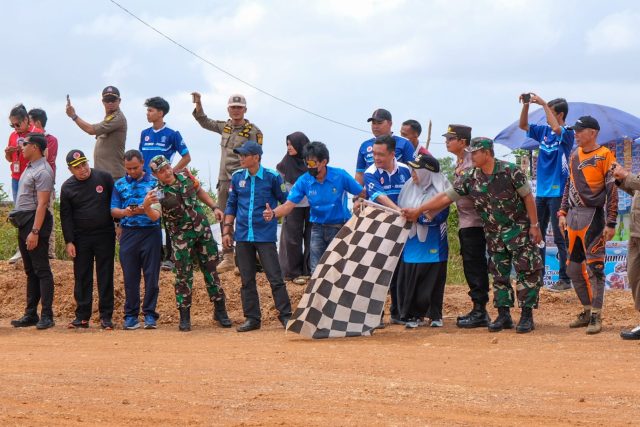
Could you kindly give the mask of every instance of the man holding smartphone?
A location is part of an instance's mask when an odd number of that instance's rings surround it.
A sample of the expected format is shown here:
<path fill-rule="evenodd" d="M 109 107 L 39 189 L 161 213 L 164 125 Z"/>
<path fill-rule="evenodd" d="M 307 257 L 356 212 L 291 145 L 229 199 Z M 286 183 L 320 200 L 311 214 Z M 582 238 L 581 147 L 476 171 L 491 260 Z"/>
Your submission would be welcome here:
<path fill-rule="evenodd" d="M 141 271 L 144 275 L 145 287 L 145 293 L 142 308 L 145 329 L 153 329 L 157 327 L 156 322 L 159 317 L 156 308 L 159 289 L 159 281 L 162 239 L 159 218 L 153 220 L 146 215 L 142 204 L 147 193 L 157 185 L 157 180 L 150 174 L 145 173 L 143 168 L 144 162 L 142 154 L 137 150 L 129 150 L 124 155 L 124 166 L 127 172 L 126 176 L 116 181 L 111 200 L 111 215 L 115 218 L 119 218 L 121 230 L 119 256 L 124 278 L 125 296 L 125 316 L 124 329 L 132 330 L 141 327 L 138 318 L 140 311 L 140 289 Z"/>
<path fill-rule="evenodd" d="M 572 289 L 571 281 L 566 271 L 567 255 L 567 246 L 564 234 L 560 229 L 557 216 L 566 182 L 569 174 L 568 161 L 574 142 L 574 132 L 565 126 L 565 122 L 568 111 L 568 102 L 563 98 L 557 98 L 548 103 L 535 93 L 520 94 L 520 100 L 523 104 L 520 117 L 519 127 L 526 132 L 528 137 L 540 143 L 537 163 L 536 208 L 543 240 L 550 221 L 553 230 L 554 240 L 558 250 L 559 264 L 559 280 L 548 288 L 551 292 L 562 292 Z M 529 103 L 539 104 L 545 110 L 547 125 L 528 124 Z M 544 265 L 546 252 L 543 246 L 540 250 Z M 545 268 L 541 272 L 544 280 Z"/>

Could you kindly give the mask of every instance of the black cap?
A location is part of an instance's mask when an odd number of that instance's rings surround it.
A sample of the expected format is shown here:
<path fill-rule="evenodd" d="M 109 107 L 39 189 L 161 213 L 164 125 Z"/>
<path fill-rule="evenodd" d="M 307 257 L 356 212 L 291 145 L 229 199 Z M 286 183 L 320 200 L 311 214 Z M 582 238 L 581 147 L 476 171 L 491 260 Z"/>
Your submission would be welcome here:
<path fill-rule="evenodd" d="M 66 156 L 66 162 L 69 167 L 73 167 L 81 164 L 88 161 L 85 155 L 82 151 L 77 149 L 72 149 Z"/>
<path fill-rule="evenodd" d="M 414 169 L 426 169 L 432 172 L 437 173 L 440 171 L 440 167 L 439 162 L 436 158 L 429 154 L 418 154 L 415 159 L 407 162 L 410 167 Z"/>
<path fill-rule="evenodd" d="M 456 137 L 459 139 L 465 139 L 469 143 L 471 139 L 471 132 L 472 128 L 468 126 L 460 124 L 450 124 L 446 132 L 441 136 L 446 137 Z"/>
<path fill-rule="evenodd" d="M 246 141 L 242 146 L 234 149 L 234 153 L 242 155 L 262 155 L 263 153 L 262 147 L 258 143 L 254 141 Z"/>
<path fill-rule="evenodd" d="M 114 86 L 108 86 L 104 88 L 102 92 L 102 97 L 109 96 L 114 96 L 119 98 L 120 97 L 120 93 L 118 89 Z"/>
<path fill-rule="evenodd" d="M 574 125 L 567 129 L 575 130 L 590 129 L 600 130 L 600 125 L 596 119 L 590 116 L 583 116 L 578 119 Z"/>
<path fill-rule="evenodd" d="M 388 110 L 384 109 L 377 109 L 372 113 L 372 117 L 368 118 L 367 122 L 376 121 L 383 121 L 385 120 L 392 121 L 392 116 L 390 112 Z"/>
<path fill-rule="evenodd" d="M 23 144 L 33 144 L 38 146 L 41 152 L 45 151 L 47 147 L 47 143 L 45 135 L 41 133 L 30 133 L 23 139 Z"/>

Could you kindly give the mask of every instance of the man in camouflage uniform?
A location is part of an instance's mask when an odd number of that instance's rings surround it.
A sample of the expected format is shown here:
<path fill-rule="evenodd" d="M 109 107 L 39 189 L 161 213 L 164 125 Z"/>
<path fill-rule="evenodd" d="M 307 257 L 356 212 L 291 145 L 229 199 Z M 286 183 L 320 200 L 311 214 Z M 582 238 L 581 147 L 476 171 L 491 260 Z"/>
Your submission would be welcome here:
<path fill-rule="evenodd" d="M 174 172 L 167 158 L 162 155 L 157 155 L 151 159 L 149 166 L 158 180 L 158 189 L 150 191 L 144 201 L 145 214 L 156 221 L 161 215 L 166 223 L 171 234 L 173 253 L 176 275 L 175 286 L 176 300 L 180 315 L 180 331 L 187 331 L 191 330 L 190 317 L 190 309 L 192 300 L 193 266 L 197 261 L 203 274 L 210 300 L 214 302 L 214 318 L 223 327 L 232 327 L 226 311 L 225 298 L 216 269 L 218 250 L 210 228 L 210 225 L 200 201 L 211 208 L 220 222 L 223 217 L 223 213 L 195 178 L 186 171 Z"/>
<path fill-rule="evenodd" d="M 494 332 L 514 328 L 509 309 L 514 306 L 514 292 L 510 282 L 510 275 L 512 264 L 517 274 L 517 294 L 518 304 L 522 309 L 522 315 L 515 332 L 524 333 L 532 331 L 535 327 L 533 320 L 532 309 L 537 307 L 539 290 L 542 285 L 540 271 L 543 267 L 539 250 L 535 245 L 543 240 L 538 225 L 535 202 L 526 177 L 522 171 L 513 164 L 495 159 L 493 149 L 493 141 L 487 137 L 473 138 L 467 150 L 472 153 L 473 168 L 466 169 L 456 180 L 453 188 L 436 196 L 415 209 L 403 209 L 404 215 L 410 220 L 415 221 L 420 214 L 439 210 L 465 196 L 470 196 L 474 203 L 475 208 L 482 220 L 490 257 L 489 270 L 493 276 L 494 306 L 498 308 L 499 316 L 488 327 L 489 331 Z"/>
<path fill-rule="evenodd" d="M 240 168 L 240 156 L 233 151 L 248 141 L 254 141 L 262 146 L 263 136 L 259 128 L 244 117 L 247 111 L 246 100 L 243 95 L 235 94 L 229 98 L 227 111 L 230 117 L 227 121 L 209 119 L 204 112 L 201 102 L 201 95 L 197 92 L 192 93 L 195 106 L 193 115 L 197 122 L 205 129 L 221 134 L 221 152 L 217 190 L 217 197 L 218 205 L 224 210 L 227 204 L 231 175 Z M 232 247 L 223 249 L 224 258 L 218 267 L 218 273 L 234 270 L 235 264 Z"/>

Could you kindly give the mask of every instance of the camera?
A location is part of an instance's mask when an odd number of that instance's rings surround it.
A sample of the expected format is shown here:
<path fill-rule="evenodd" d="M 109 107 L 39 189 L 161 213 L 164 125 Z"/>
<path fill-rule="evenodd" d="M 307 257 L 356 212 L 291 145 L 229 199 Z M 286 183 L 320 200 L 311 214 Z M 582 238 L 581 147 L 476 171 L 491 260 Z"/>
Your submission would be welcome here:
<path fill-rule="evenodd" d="M 522 100 L 523 104 L 530 103 L 531 97 L 531 93 L 525 93 L 521 95 Z"/>
<path fill-rule="evenodd" d="M 155 194 L 158 200 L 160 200 L 164 199 L 165 195 L 163 190 L 159 189 L 157 189 Z"/>

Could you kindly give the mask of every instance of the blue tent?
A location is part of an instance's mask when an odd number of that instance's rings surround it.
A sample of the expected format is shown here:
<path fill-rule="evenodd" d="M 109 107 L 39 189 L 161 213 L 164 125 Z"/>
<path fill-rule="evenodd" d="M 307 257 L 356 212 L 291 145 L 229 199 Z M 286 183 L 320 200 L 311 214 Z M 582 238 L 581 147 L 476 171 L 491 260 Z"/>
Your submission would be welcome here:
<path fill-rule="evenodd" d="M 640 137 L 640 118 L 615 108 L 596 104 L 577 102 L 569 102 L 569 111 L 566 124 L 571 126 L 581 116 L 589 115 L 595 118 L 599 122 L 601 129 L 598 136 L 598 143 L 602 144 L 627 138 L 634 140 Z M 539 146 L 536 141 L 526 137 L 526 133 L 518 127 L 520 121 L 516 121 L 496 135 L 495 142 L 506 146 L 512 149 L 535 149 Z M 547 124 L 544 109 L 540 108 L 535 111 L 529 113 L 528 122 L 536 124 Z"/>

